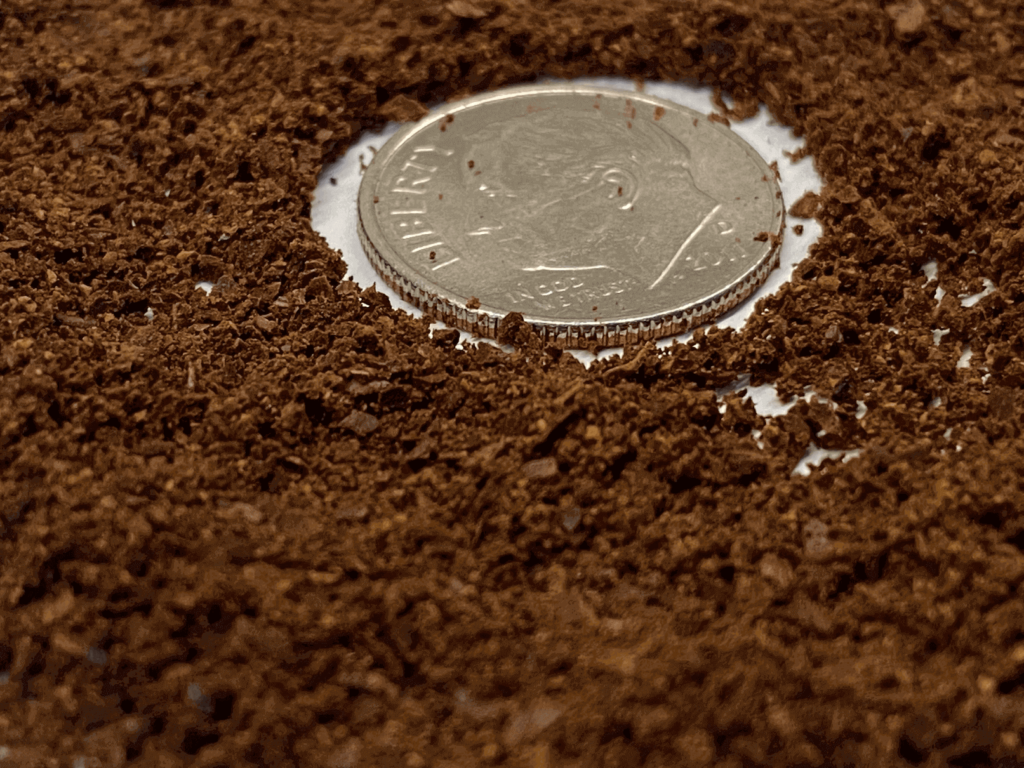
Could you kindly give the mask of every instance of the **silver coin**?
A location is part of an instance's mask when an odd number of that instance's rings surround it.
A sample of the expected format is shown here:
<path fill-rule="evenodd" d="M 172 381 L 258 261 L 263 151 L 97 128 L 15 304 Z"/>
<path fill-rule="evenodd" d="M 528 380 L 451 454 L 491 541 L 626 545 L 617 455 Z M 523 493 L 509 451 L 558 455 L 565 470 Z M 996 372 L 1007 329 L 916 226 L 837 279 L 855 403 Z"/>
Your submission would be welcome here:
<path fill-rule="evenodd" d="M 454 103 L 395 134 L 376 155 L 362 179 L 358 201 L 361 239 L 373 266 L 401 296 L 437 319 L 479 335 L 495 337 L 502 317 L 519 311 L 547 342 L 561 347 L 618 345 L 680 333 L 719 316 L 747 298 L 777 265 L 785 212 L 775 174 L 753 148 L 725 126 L 687 108 L 649 95 L 592 87 L 544 85 L 504 89 Z"/>

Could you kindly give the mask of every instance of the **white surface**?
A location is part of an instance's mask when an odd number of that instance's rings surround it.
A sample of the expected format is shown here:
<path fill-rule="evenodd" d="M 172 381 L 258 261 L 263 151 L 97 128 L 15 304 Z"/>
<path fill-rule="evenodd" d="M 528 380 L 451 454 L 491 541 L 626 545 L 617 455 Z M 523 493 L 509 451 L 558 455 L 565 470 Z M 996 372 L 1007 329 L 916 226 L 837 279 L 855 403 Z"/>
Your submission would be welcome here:
<path fill-rule="evenodd" d="M 357 201 L 363 166 L 369 163 L 375 153 L 402 125 L 393 122 L 378 134 L 365 134 L 344 156 L 322 170 L 311 208 L 312 225 L 331 247 L 341 251 L 349 268 L 349 276 L 361 287 L 376 285 L 377 290 L 388 295 L 393 305 L 419 318 L 422 312 L 400 298 L 379 276 L 369 262 L 358 238 Z M 748 121 L 731 123 L 733 130 L 752 146 L 767 162 L 778 161 L 784 202 L 787 207 L 798 200 L 806 191 L 819 191 L 822 183 L 809 157 L 795 164 L 782 152 L 795 152 L 802 145 L 788 129 L 771 121 L 764 107 L 758 115 Z M 791 230 L 785 233 L 780 257 L 781 265 L 754 295 L 731 312 L 718 319 L 717 325 L 738 329 L 745 323 L 758 299 L 775 291 L 791 277 L 795 265 L 806 256 L 808 247 L 820 235 L 820 226 L 815 220 L 795 220 L 787 223 L 804 225 L 804 235 L 796 236 Z M 715 111 L 711 89 L 675 84 L 649 82 L 644 85 L 644 92 L 685 106 L 705 114 Z M 581 85 L 591 85 L 634 91 L 636 87 L 633 81 L 617 78 L 588 78 L 573 81 Z M 657 345 L 662 348 L 690 338 L 691 333 L 660 340 Z M 593 354 L 579 350 L 570 351 L 586 365 L 596 359 Z M 621 354 L 622 347 L 604 349 L 597 357 L 603 359 Z M 462 343 L 474 343 L 483 340 L 462 332 Z"/>
<path fill-rule="evenodd" d="M 985 297 L 995 292 L 995 284 L 988 278 L 982 278 L 983 290 L 977 293 L 969 295 L 963 295 L 959 296 L 962 307 L 971 307 L 975 305 Z"/>

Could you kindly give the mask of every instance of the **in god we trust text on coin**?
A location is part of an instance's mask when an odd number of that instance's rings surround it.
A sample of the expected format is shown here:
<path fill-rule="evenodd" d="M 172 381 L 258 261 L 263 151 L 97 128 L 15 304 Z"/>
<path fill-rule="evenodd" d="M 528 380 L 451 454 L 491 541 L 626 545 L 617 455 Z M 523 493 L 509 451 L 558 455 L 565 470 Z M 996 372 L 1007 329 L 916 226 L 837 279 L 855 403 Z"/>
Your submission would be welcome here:
<path fill-rule="evenodd" d="M 360 236 L 372 264 L 389 285 L 428 314 L 463 329 L 494 338 L 500 320 L 510 312 L 521 313 L 546 341 L 558 346 L 613 345 L 676 334 L 717 317 L 748 297 L 776 266 L 784 216 L 782 196 L 773 172 L 758 154 L 732 131 L 685 107 L 644 94 L 589 87 L 547 85 L 512 88 L 463 100 L 400 131 L 378 152 L 363 178 L 359 198 Z"/>

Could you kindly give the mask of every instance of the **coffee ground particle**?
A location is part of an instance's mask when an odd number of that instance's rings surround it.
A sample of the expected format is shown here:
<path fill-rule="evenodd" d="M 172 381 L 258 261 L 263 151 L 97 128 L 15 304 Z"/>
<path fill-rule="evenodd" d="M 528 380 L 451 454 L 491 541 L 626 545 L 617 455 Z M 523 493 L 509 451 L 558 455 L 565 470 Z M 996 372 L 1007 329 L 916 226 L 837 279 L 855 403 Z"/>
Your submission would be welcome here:
<path fill-rule="evenodd" d="M 799 218 L 813 218 L 820 206 L 820 197 L 814 193 L 809 191 L 804 193 L 796 202 L 792 204 L 789 210 L 790 215 Z"/>
<path fill-rule="evenodd" d="M 0 377 L 0 766 L 289 766 L 718 766 L 1019 764 L 1024 723 L 1024 517 L 1021 387 L 1024 382 L 1024 215 L 1021 41 L 1016 3 L 751 3 L 642 0 L 271 3 L 125 0 L 89 5 L 12 0 L 0 8 Z M 545 75 L 701 80 L 730 95 L 737 120 L 761 103 L 803 138 L 826 182 L 815 216 L 825 232 L 788 284 L 764 301 L 742 332 L 710 327 L 665 353 L 638 348 L 586 370 L 570 355 L 545 353 L 513 318 L 504 329 L 517 351 L 454 347 L 458 338 L 392 308 L 384 295 L 345 280 L 345 263 L 310 229 L 309 206 L 318 171 L 366 130 L 423 115 L 424 105 Z M 785 416 L 759 417 L 741 389 L 719 403 L 713 391 L 744 375 L 802 399 Z M 795 464 L 811 445 L 863 452 L 794 477 Z M 987 278 L 995 289 L 967 307 L 956 296 L 981 291 Z M 941 302 L 920 268 L 935 262 Z"/>

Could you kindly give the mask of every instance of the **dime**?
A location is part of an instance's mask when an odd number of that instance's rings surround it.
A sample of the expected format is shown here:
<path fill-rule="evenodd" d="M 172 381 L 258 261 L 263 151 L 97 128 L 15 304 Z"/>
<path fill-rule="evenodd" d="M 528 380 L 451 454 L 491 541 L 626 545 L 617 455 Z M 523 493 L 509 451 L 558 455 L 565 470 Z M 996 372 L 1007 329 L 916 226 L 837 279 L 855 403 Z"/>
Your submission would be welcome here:
<path fill-rule="evenodd" d="M 777 265 L 784 219 L 783 197 L 773 171 L 753 149 L 727 127 L 683 106 L 644 94 L 569 85 L 537 85 L 500 90 L 457 102 L 401 130 L 378 152 L 362 179 L 358 202 L 361 239 L 372 264 L 391 287 L 430 316 L 479 335 L 495 337 L 500 320 L 511 312 L 520 312 L 547 342 L 560 347 L 611 346 L 676 334 L 718 317 L 748 297 Z"/>

